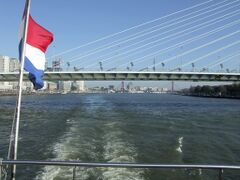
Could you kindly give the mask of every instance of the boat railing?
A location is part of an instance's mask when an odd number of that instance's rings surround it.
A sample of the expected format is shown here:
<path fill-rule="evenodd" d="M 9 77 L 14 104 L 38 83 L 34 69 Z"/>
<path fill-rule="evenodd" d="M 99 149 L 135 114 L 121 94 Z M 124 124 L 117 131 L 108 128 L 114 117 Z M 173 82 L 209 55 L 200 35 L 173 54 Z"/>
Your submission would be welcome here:
<path fill-rule="evenodd" d="M 133 168 L 164 169 L 175 169 L 196 170 L 213 170 L 218 171 L 218 178 L 219 180 L 223 180 L 223 176 L 224 170 L 235 170 L 240 171 L 240 166 L 234 165 L 214 165 L 184 164 L 152 164 L 130 163 L 95 163 L 76 161 L 48 161 L 26 160 L 6 160 L 0 159 L 0 180 L 2 180 L 2 178 L 6 176 L 6 171 L 4 170 L 6 166 L 17 165 L 24 165 L 28 166 L 32 165 L 43 166 L 60 166 L 71 167 L 73 168 L 72 173 L 72 179 L 75 180 L 76 178 L 76 168 L 79 167 L 95 168 L 99 167 L 118 168 Z"/>

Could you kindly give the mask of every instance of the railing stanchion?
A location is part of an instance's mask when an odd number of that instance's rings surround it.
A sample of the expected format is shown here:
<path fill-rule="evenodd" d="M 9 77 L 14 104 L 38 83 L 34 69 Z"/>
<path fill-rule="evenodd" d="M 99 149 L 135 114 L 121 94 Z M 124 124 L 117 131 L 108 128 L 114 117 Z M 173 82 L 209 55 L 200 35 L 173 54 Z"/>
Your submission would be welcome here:
<path fill-rule="evenodd" d="M 76 166 L 74 166 L 73 169 L 73 180 L 75 180 L 76 176 Z"/>
<path fill-rule="evenodd" d="M 219 169 L 219 180 L 223 180 L 223 169 Z"/>
<path fill-rule="evenodd" d="M 1 157 L 0 159 L 0 180 L 2 180 L 2 166 L 3 164 L 2 163 L 3 159 Z"/>
<path fill-rule="evenodd" d="M 0 163 L 0 180 L 2 180 L 2 165 Z"/>

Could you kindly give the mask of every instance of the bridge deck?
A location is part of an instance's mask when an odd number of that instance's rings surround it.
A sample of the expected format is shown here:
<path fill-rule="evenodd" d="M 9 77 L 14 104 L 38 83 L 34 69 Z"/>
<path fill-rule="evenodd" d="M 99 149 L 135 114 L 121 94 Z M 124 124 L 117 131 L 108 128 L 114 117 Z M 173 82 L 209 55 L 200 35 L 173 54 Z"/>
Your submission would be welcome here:
<path fill-rule="evenodd" d="M 221 81 L 240 81 L 240 73 L 222 73 L 200 72 L 151 72 L 117 71 L 76 71 L 71 72 L 45 72 L 44 76 L 44 80 L 49 81 L 59 81 L 57 80 L 66 81 L 86 80 L 91 81 L 108 81 L 122 80 L 139 81 L 143 80 L 150 81 L 157 81 L 161 80 L 168 81 Z M 0 82 L 9 81 L 18 81 L 18 72 L 12 72 L 10 73 L 0 73 Z M 28 73 L 24 73 L 24 80 L 28 80 Z"/>

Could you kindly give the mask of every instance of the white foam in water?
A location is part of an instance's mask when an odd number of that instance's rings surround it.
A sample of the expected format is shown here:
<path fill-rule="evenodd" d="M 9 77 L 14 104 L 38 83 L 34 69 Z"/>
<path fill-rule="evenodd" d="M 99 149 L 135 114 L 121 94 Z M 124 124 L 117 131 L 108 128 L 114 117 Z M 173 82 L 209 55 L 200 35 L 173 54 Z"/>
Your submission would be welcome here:
<path fill-rule="evenodd" d="M 122 131 L 115 128 L 113 123 L 106 124 L 110 129 L 107 130 L 105 135 L 103 138 L 105 142 L 104 149 L 104 157 L 106 161 L 111 162 L 119 162 L 132 163 L 136 162 L 135 159 L 137 157 L 137 153 L 136 149 L 132 145 L 121 138 L 122 134 Z M 140 169 L 119 168 L 105 168 L 102 173 L 103 177 L 104 180 L 126 180 L 130 179 L 139 180 L 144 180 L 143 176 L 144 170 Z"/>
<path fill-rule="evenodd" d="M 62 140 L 54 145 L 53 147 L 53 151 L 56 157 L 57 158 L 51 160 L 75 160 L 77 159 L 69 159 L 69 156 L 72 154 L 76 153 L 74 145 L 71 145 L 71 141 L 72 143 L 75 139 L 73 138 L 77 137 L 73 135 L 77 132 L 77 128 L 73 127 L 71 127 L 69 131 L 73 133 L 69 133 L 66 137 L 62 138 Z M 52 180 L 56 178 L 57 179 L 72 179 L 73 175 L 73 167 L 63 167 L 49 166 L 45 166 L 42 173 L 38 175 L 37 174 L 36 180 Z M 81 175 L 81 179 L 88 179 L 89 177 L 88 171 L 83 169 L 77 169 Z"/>
<path fill-rule="evenodd" d="M 202 169 L 199 169 L 199 175 L 202 175 Z"/>
<path fill-rule="evenodd" d="M 103 140 L 104 150 L 104 158 L 106 162 L 135 162 L 135 158 L 137 155 L 135 148 L 130 144 L 122 140 L 119 136 L 122 135 L 120 131 L 108 131 L 103 137 L 104 141 Z M 78 168 L 76 172 L 76 177 L 82 179 L 89 179 L 92 175 L 97 176 L 101 179 L 108 180 L 126 180 L 130 179 L 139 180 L 143 180 L 143 170 L 139 169 L 115 168 L 99 168 L 98 176 L 94 169 L 89 168 Z M 73 168 L 67 167 L 63 167 L 47 166 L 43 168 L 43 173 L 39 174 L 36 178 L 36 180 L 51 180 L 60 178 L 65 179 L 72 179 L 72 172 Z M 62 160 L 66 159 L 71 160 L 67 158 L 73 151 L 74 147 L 70 146 L 69 142 L 73 141 L 74 136 L 69 136 L 64 138 L 64 142 L 56 143 L 53 149 L 56 155 L 55 160 Z M 75 127 L 70 129 L 73 131 L 76 131 Z M 93 154 L 94 157 L 94 152 L 87 152 L 90 154 Z M 94 147 L 91 148 L 94 150 Z M 91 146 L 91 144 L 88 145 Z"/>
<path fill-rule="evenodd" d="M 182 153 L 183 139 L 183 137 L 180 137 L 178 140 L 179 145 L 177 149 L 175 150 L 178 151 L 180 153 Z"/>

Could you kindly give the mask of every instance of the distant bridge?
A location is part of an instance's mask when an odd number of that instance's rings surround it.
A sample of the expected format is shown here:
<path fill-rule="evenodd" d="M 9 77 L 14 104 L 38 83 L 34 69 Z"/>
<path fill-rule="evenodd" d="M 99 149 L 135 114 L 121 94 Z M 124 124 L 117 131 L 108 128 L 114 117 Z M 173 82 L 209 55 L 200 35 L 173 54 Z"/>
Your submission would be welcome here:
<path fill-rule="evenodd" d="M 147 71 L 149 72 L 133 71 L 75 71 L 71 72 L 65 71 L 67 72 L 45 72 L 44 80 L 49 81 L 82 81 L 80 80 L 89 81 L 116 81 L 120 80 L 129 81 L 229 81 L 231 82 L 240 81 L 240 73 L 223 73 L 219 72 L 219 73 L 213 72 L 215 73 L 207 72 L 154 72 Z M 0 72 L 0 82 L 18 81 L 18 72 L 2 73 Z M 24 80 L 28 80 L 28 73 L 24 73 Z"/>

